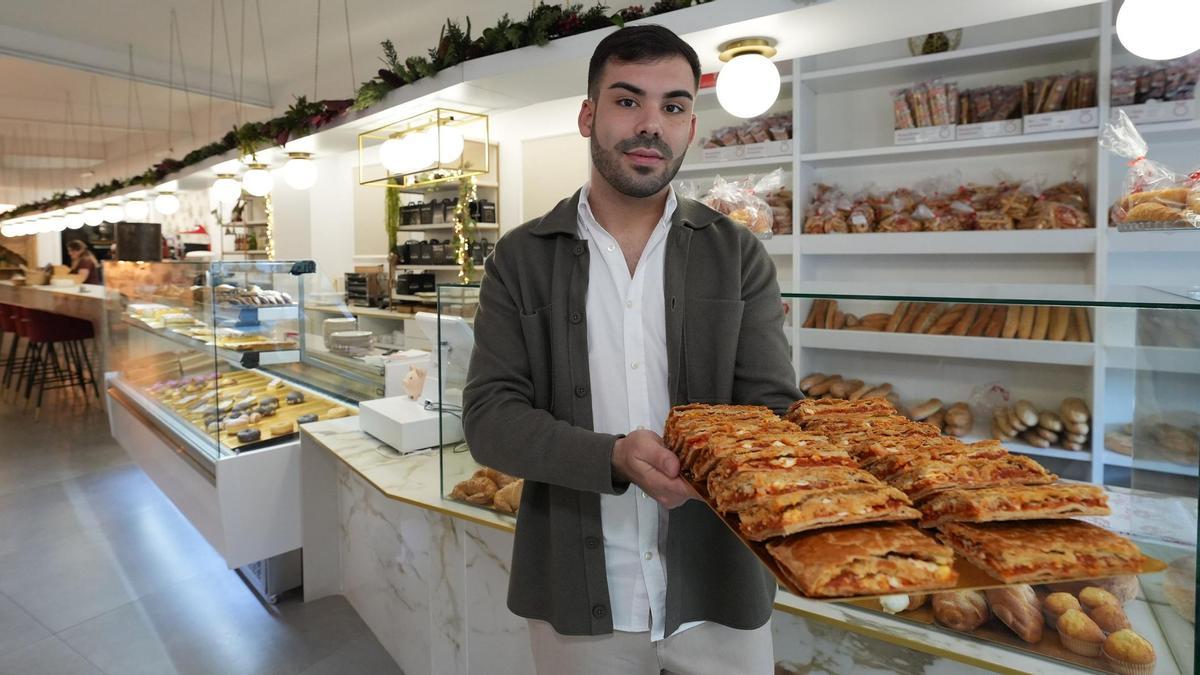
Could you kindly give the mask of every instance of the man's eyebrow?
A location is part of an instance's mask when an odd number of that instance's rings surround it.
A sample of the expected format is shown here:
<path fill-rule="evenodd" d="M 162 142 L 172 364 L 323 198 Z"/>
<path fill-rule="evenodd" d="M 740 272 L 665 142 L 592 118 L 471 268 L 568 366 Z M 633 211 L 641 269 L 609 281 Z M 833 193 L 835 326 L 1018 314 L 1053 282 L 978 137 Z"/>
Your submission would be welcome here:
<path fill-rule="evenodd" d="M 630 83 L 622 81 L 618 81 L 610 85 L 609 89 L 623 89 L 639 96 L 644 96 L 647 92 L 643 89 Z M 695 99 L 689 90 L 680 89 L 667 92 L 663 97 L 668 99 L 673 98 L 685 98 L 691 100 Z"/>

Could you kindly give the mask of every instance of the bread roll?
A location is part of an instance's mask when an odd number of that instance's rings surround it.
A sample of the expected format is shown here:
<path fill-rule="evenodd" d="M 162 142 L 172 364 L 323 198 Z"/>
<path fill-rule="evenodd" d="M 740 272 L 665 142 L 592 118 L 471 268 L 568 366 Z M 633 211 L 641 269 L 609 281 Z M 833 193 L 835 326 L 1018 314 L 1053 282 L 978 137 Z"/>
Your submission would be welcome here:
<path fill-rule="evenodd" d="M 808 393 L 810 388 L 824 381 L 830 377 L 822 373 L 813 373 L 800 380 L 798 386 L 803 392 Z"/>
<path fill-rule="evenodd" d="M 1026 431 L 1021 434 L 1021 438 L 1027 443 L 1032 446 L 1045 449 L 1050 447 L 1050 442 L 1033 431 Z"/>
<path fill-rule="evenodd" d="M 1055 306 L 1050 309 L 1050 324 L 1047 335 L 1047 339 L 1057 341 L 1061 341 L 1065 340 L 1068 328 L 1071 322 L 1071 313 L 1069 307 Z"/>
<path fill-rule="evenodd" d="M 1063 437 L 1065 441 L 1076 444 L 1082 444 L 1086 443 L 1087 438 L 1087 434 L 1082 434 L 1064 433 Z"/>
<path fill-rule="evenodd" d="M 1062 441 L 1062 448 L 1066 450 L 1073 451 L 1083 451 L 1084 449 L 1083 445 L 1078 443 L 1074 443 L 1069 441 Z"/>
<path fill-rule="evenodd" d="M 846 316 L 842 311 L 837 311 L 834 316 L 833 321 L 829 328 L 838 330 L 846 328 Z"/>
<path fill-rule="evenodd" d="M 1035 433 L 1051 444 L 1058 442 L 1059 438 L 1059 434 L 1051 430 L 1039 426 L 1032 430 Z"/>
<path fill-rule="evenodd" d="M 1074 423 L 1084 423 L 1089 422 L 1090 412 L 1086 404 L 1082 399 L 1076 398 L 1069 398 L 1064 400 L 1060 408 L 1060 415 L 1065 422 Z"/>
<path fill-rule="evenodd" d="M 862 398 L 870 391 L 874 388 L 874 385 L 868 384 L 863 384 L 859 389 L 849 394 L 848 400 L 854 401 Z"/>
<path fill-rule="evenodd" d="M 983 336 L 995 312 L 1003 308 L 987 305 L 980 308 L 978 315 L 974 322 L 967 332 L 967 336 Z"/>
<path fill-rule="evenodd" d="M 1086 423 L 1066 423 L 1062 425 L 1064 430 L 1069 433 L 1086 435 L 1090 430 L 1090 424 Z"/>
<path fill-rule="evenodd" d="M 1032 587 L 1028 585 L 1015 585 L 1003 588 L 987 590 L 985 594 L 993 614 L 998 618 L 1023 640 L 1030 644 L 1040 642 L 1044 627 L 1044 620 L 1039 601 Z"/>
<path fill-rule="evenodd" d="M 983 335 L 990 338 L 995 338 L 1000 337 L 1007 314 L 1006 308 L 1000 307 L 997 311 L 993 313 Z"/>
<path fill-rule="evenodd" d="M 1016 413 L 1026 427 L 1037 425 L 1039 420 L 1038 413 L 1032 404 L 1027 400 L 1022 400 L 1017 401 L 1013 408 Z"/>
<path fill-rule="evenodd" d="M 1028 429 L 1029 425 L 1025 424 L 1024 420 L 1017 413 L 1014 408 L 1010 406 L 1006 410 L 1006 417 L 1011 427 L 1018 432 L 1022 432 Z"/>
<path fill-rule="evenodd" d="M 978 591 L 969 590 L 938 593 L 933 595 L 932 602 L 934 617 L 939 624 L 954 630 L 966 632 L 973 631 L 988 620 L 988 604 L 984 594 Z"/>
<path fill-rule="evenodd" d="M 885 332 L 897 332 L 901 323 L 909 312 L 913 304 L 909 302 L 900 302 L 885 327 Z"/>
<path fill-rule="evenodd" d="M 970 427 L 973 421 L 973 417 L 967 404 L 963 402 L 956 402 L 946 409 L 945 419 L 947 426 L 966 427 Z"/>
<path fill-rule="evenodd" d="M 904 333 L 912 332 L 912 327 L 915 322 L 924 315 L 929 306 L 928 302 L 919 304 L 913 304 L 908 310 L 895 332 Z"/>
<path fill-rule="evenodd" d="M 1016 336 L 1019 339 L 1029 339 L 1033 332 L 1036 308 L 1032 306 L 1020 306 L 1019 324 Z"/>
<path fill-rule="evenodd" d="M 1040 305 L 1035 307 L 1035 315 L 1033 327 L 1030 335 L 1030 339 L 1035 340 L 1046 340 L 1049 328 L 1051 310 L 1050 306 Z"/>
<path fill-rule="evenodd" d="M 1058 432 L 1062 431 L 1064 426 L 1060 418 L 1055 413 L 1048 411 L 1044 411 L 1038 414 L 1038 425 L 1043 428 L 1051 431 Z"/>
<path fill-rule="evenodd" d="M 824 300 L 817 299 L 813 301 L 810 307 L 810 310 L 802 327 L 807 328 L 813 328 L 817 327 L 818 316 L 824 318 Z"/>
<path fill-rule="evenodd" d="M 971 430 L 971 425 L 959 426 L 947 424 L 943 429 L 944 435 L 960 438 L 969 434 Z"/>
<path fill-rule="evenodd" d="M 1088 312 L 1085 307 L 1073 307 L 1072 312 L 1073 325 L 1079 331 L 1079 340 L 1083 342 L 1092 342 Z"/>
<path fill-rule="evenodd" d="M 825 318 L 824 323 L 821 327 L 828 329 L 833 329 L 838 327 L 835 325 L 836 317 L 838 310 L 838 301 L 834 300 L 830 300 L 826 306 L 825 311 Z"/>
<path fill-rule="evenodd" d="M 965 313 L 965 309 L 960 309 L 955 311 L 946 311 L 931 327 L 927 332 L 932 335 L 944 335 L 950 332 L 958 323 L 960 319 Z"/>
<path fill-rule="evenodd" d="M 939 410 L 921 420 L 926 423 L 937 427 L 940 432 L 945 430 L 944 414 L 945 415 L 944 411 Z"/>
<path fill-rule="evenodd" d="M 980 305 L 974 304 L 967 305 L 962 314 L 951 329 L 950 334 L 957 336 L 965 336 L 974 324 L 979 315 L 980 309 Z"/>
<path fill-rule="evenodd" d="M 864 385 L 863 381 L 858 379 L 852 380 L 843 380 L 833 385 L 828 392 L 836 398 L 847 398 L 849 394 L 857 390 Z"/>
<path fill-rule="evenodd" d="M 1011 439 L 1016 436 L 1017 432 L 1012 426 L 1009 420 L 1009 411 L 1005 408 L 1001 408 L 996 410 L 993 416 L 993 421 L 996 427 L 1001 431 L 1005 438 Z"/>
<path fill-rule="evenodd" d="M 942 409 L 942 403 L 939 399 L 933 398 L 912 408 L 911 412 L 913 421 L 921 421 Z"/>
<path fill-rule="evenodd" d="M 1010 440 L 1014 438 L 1016 434 L 1005 430 L 1000 425 L 994 418 L 991 427 L 991 438 L 998 440 Z"/>
<path fill-rule="evenodd" d="M 841 375 L 833 375 L 816 385 L 812 386 L 807 393 L 812 396 L 821 396 L 828 393 L 834 385 L 842 381 L 843 379 Z"/>

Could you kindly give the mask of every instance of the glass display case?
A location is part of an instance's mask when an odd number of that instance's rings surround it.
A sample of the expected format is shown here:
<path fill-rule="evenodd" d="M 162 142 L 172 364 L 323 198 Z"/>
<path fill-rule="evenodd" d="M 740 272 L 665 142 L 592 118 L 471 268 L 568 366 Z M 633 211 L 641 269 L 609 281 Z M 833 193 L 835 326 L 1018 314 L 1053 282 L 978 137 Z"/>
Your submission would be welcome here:
<path fill-rule="evenodd" d="M 901 414 L 937 425 L 943 434 L 970 442 L 997 438 L 1008 452 L 1030 457 L 1061 479 L 1104 485 L 1111 515 L 1085 518 L 1134 542 L 1144 554 L 1168 564 L 1165 571 L 1143 575 L 1029 587 L 1043 629 L 1022 637 L 1004 623 L 990 605 L 982 623 L 968 630 L 953 630 L 929 598 L 890 599 L 887 610 L 878 600 L 854 602 L 845 614 L 877 617 L 891 628 L 884 631 L 911 646 L 930 630 L 960 646 L 963 655 L 977 653 L 971 646 L 981 641 L 1045 659 L 1045 666 L 1114 671 L 1102 653 L 1081 654 L 1071 650 L 1040 605 L 1051 591 L 1078 596 L 1086 585 L 1107 589 L 1122 605 L 1116 623 L 1125 623 L 1153 646 L 1157 661 L 1153 672 L 1194 673 L 1197 506 L 1200 485 L 1200 288 L 1109 288 L 1063 285 L 879 285 L 802 283 L 800 291 L 783 295 L 797 381 L 810 397 L 887 398 Z M 474 462 L 464 444 L 455 442 L 442 447 L 442 492 L 445 497 L 505 511 L 506 499 L 497 504 L 503 478 Z M 446 374 L 444 415 L 457 417 L 461 410 L 452 402 L 469 358 L 445 338 L 461 320 L 449 314 L 460 294 L 475 287 L 447 286 L 441 288 L 439 322 L 444 331 L 438 369 Z M 798 599 L 799 612 L 818 601 Z"/>
<path fill-rule="evenodd" d="M 356 415 L 356 402 L 378 396 L 378 381 L 311 354 L 311 337 L 304 329 L 305 297 L 319 281 L 313 261 L 116 263 L 105 266 L 105 284 L 111 291 L 106 368 L 110 392 L 131 404 L 202 465 L 211 469 L 216 460 L 297 440 L 299 423 Z"/>

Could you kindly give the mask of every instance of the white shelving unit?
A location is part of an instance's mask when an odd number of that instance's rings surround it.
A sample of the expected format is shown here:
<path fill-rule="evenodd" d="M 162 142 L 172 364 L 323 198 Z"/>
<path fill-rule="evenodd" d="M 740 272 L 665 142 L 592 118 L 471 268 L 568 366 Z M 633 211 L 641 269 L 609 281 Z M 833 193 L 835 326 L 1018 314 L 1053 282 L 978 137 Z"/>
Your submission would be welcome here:
<path fill-rule="evenodd" d="M 1108 227 L 1108 208 L 1121 192 L 1126 162 L 1097 147 L 1098 135 L 1109 117 L 1110 75 L 1114 67 L 1132 62 L 1114 38 L 1115 2 L 1103 0 L 1070 9 L 964 29 L 960 49 L 933 55 L 909 56 L 903 40 L 791 60 L 780 65 L 788 81 L 776 110 L 792 106 L 794 132 L 792 157 L 684 165 L 687 180 L 702 174 L 742 175 L 780 166 L 792 173 L 794 232 L 788 267 L 780 266 L 781 287 L 803 290 L 819 285 L 836 297 L 838 285 L 873 284 L 881 296 L 902 283 L 919 282 L 1034 285 L 1052 290 L 1064 283 L 1094 298 L 1113 285 L 1182 285 L 1200 268 L 1200 232 L 1122 233 Z M 977 386 L 1012 375 L 1014 395 L 1051 407 L 1064 393 L 1088 400 L 1093 416 L 1090 452 L 1044 449 L 1008 442 L 1013 451 L 1082 465 L 1083 479 L 1104 482 L 1106 467 L 1131 468 L 1129 458 L 1104 449 L 1104 429 L 1131 421 L 1127 410 L 1113 401 L 1134 399 L 1129 383 L 1129 376 L 1113 377 L 1120 369 L 1200 376 L 1200 352 L 1184 349 L 1134 348 L 1124 309 L 1091 308 L 1094 344 L 802 329 L 811 300 L 793 301 L 789 339 L 798 376 L 844 367 L 848 376 L 867 377 L 872 365 L 881 367 L 909 403 L 946 394 L 938 388 L 953 380 Z M 1014 180 L 1040 179 L 1048 185 L 1075 177 L 1089 186 L 1093 228 L 1081 230 L 800 235 L 812 184 L 837 184 L 848 192 L 914 187 L 942 176 L 960 182 L 995 182 L 997 169 Z M 960 90 L 994 84 L 1019 84 L 1028 78 L 1082 70 L 1097 72 L 1098 121 L 1094 127 L 1005 137 L 899 146 L 891 144 L 891 90 L 935 78 L 958 82 Z M 1189 169 L 1200 154 L 1200 119 L 1141 125 L 1154 158 Z M 1195 469 L 1162 462 L 1137 462 L 1136 469 L 1196 477 Z M 878 303 L 868 311 L 890 311 L 893 303 Z M 865 360 L 864 370 L 854 371 L 855 359 Z"/>

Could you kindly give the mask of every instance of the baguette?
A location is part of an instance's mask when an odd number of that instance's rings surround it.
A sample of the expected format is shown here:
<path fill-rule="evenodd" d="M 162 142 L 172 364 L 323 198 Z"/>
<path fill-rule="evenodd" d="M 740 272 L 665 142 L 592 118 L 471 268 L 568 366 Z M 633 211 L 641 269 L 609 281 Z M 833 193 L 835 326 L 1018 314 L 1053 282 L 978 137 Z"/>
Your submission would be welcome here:
<path fill-rule="evenodd" d="M 1067 323 L 1068 325 L 1064 341 L 1077 342 L 1081 341 L 1078 329 L 1073 319 Z"/>
<path fill-rule="evenodd" d="M 1002 332 L 1001 337 L 1007 339 L 1016 338 L 1019 329 L 1021 312 L 1019 307 L 1012 306 L 1006 308 L 1007 310 Z"/>
<path fill-rule="evenodd" d="M 830 388 L 829 392 L 834 397 L 844 399 L 851 393 L 857 390 L 864 385 L 863 381 L 858 378 L 853 380 L 843 380 L 835 384 Z"/>
<path fill-rule="evenodd" d="M 1033 332 L 1034 322 L 1036 311 L 1035 307 L 1031 306 L 1020 306 L 1020 312 L 1019 327 L 1017 333 L 1017 339 L 1029 339 Z"/>
<path fill-rule="evenodd" d="M 908 302 L 900 302 L 885 327 L 885 332 L 897 332 L 899 327 L 905 316 L 910 310 L 912 303 Z"/>
<path fill-rule="evenodd" d="M 1061 341 L 1065 340 L 1068 328 L 1071 322 L 1071 315 L 1070 308 L 1057 306 L 1051 308 L 1050 315 L 1050 323 L 1047 336 L 1047 339 L 1055 341 Z"/>
<path fill-rule="evenodd" d="M 999 337 L 1001 333 L 1006 315 L 1005 307 L 1000 307 L 997 311 L 993 313 L 984 334 L 985 337 L 994 338 Z"/>
<path fill-rule="evenodd" d="M 886 313 L 872 313 L 859 318 L 860 324 L 878 324 L 880 328 L 885 327 L 888 323 L 893 315 Z"/>
<path fill-rule="evenodd" d="M 1041 305 L 1035 307 L 1035 317 L 1032 330 L 1030 335 L 1030 339 L 1035 340 L 1046 340 L 1049 327 L 1051 311 L 1049 306 Z"/>
<path fill-rule="evenodd" d="M 955 311 L 948 311 L 937 320 L 927 332 L 931 335 L 944 335 L 948 333 L 957 326 L 961 319 L 965 314 L 965 309 L 960 309 Z"/>
<path fill-rule="evenodd" d="M 911 306 L 895 332 L 904 333 L 908 333 L 913 332 L 913 326 L 918 320 L 923 318 L 923 316 L 930 305 L 929 303 L 915 304 Z"/>
<path fill-rule="evenodd" d="M 833 322 L 830 328 L 839 330 L 845 328 L 847 324 L 847 319 L 845 314 L 841 311 L 837 311 L 834 316 Z"/>
<path fill-rule="evenodd" d="M 823 306 L 824 301 L 819 299 L 813 301 L 806 319 L 802 327 L 807 328 L 813 328 L 817 327 L 817 317 L 819 316 L 824 317 Z"/>
<path fill-rule="evenodd" d="M 950 334 L 957 336 L 962 336 L 966 335 L 973 325 L 980 312 L 980 306 L 975 304 L 970 304 L 964 310 L 962 315 L 951 329 Z"/>
<path fill-rule="evenodd" d="M 859 389 L 849 394 L 848 400 L 854 401 L 862 398 L 875 387 L 869 384 L 863 384 Z"/>
<path fill-rule="evenodd" d="M 921 421 L 938 412 L 942 409 L 942 402 L 936 397 L 914 407 L 911 411 L 911 418 L 915 421 Z"/>
<path fill-rule="evenodd" d="M 832 300 L 827 302 L 826 313 L 823 328 L 832 329 L 836 328 L 835 324 L 836 316 L 838 312 L 838 301 Z"/>
<path fill-rule="evenodd" d="M 1088 312 L 1085 307 L 1073 307 L 1072 312 L 1073 323 L 1079 334 L 1079 341 L 1084 342 L 1092 342 Z"/>
<path fill-rule="evenodd" d="M 863 399 L 880 398 L 885 398 L 892 392 L 892 385 L 889 383 L 884 383 L 872 389 L 862 396 Z"/>
<path fill-rule="evenodd" d="M 917 319 L 911 328 L 910 332 L 918 334 L 925 334 L 931 329 L 933 325 L 946 311 L 946 305 L 939 303 L 931 303 L 927 308 Z"/>
<path fill-rule="evenodd" d="M 858 326 L 860 323 L 860 319 L 856 315 L 852 314 L 845 314 L 844 317 L 845 321 L 844 324 L 845 328 L 852 328 Z"/>
<path fill-rule="evenodd" d="M 828 393 L 832 388 L 835 385 L 843 380 L 842 375 L 832 375 L 832 376 L 809 389 L 808 393 L 812 396 L 821 396 Z"/>
<path fill-rule="evenodd" d="M 924 418 L 922 421 L 937 427 L 939 431 L 944 431 L 945 427 L 945 412 L 939 409 L 938 411 Z"/>
<path fill-rule="evenodd" d="M 977 318 L 967 332 L 967 336 L 983 336 L 994 314 L 1004 308 L 986 305 L 980 308 Z"/>
<path fill-rule="evenodd" d="M 811 388 L 829 378 L 830 377 L 822 373 L 812 373 L 799 381 L 798 386 L 803 392 L 808 393 Z"/>

